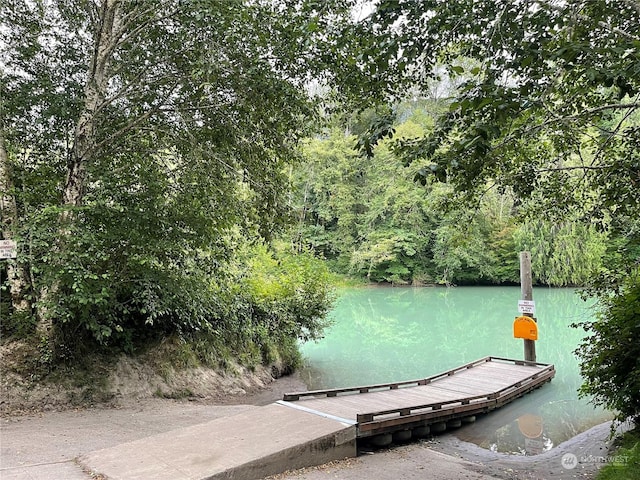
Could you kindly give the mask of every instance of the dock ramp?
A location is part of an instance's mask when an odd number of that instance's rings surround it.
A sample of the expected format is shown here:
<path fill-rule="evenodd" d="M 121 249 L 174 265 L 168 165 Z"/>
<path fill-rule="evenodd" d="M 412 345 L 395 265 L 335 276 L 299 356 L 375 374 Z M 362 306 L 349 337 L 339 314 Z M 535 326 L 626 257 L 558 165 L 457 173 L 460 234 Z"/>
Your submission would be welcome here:
<path fill-rule="evenodd" d="M 111 480 L 194 480 L 217 479 L 254 480 L 288 470 L 322 464 L 333 460 L 357 456 L 357 441 L 369 441 L 382 445 L 397 439 L 405 440 L 444 430 L 476 415 L 494 410 L 551 380 L 556 372 L 551 365 L 492 357 L 488 357 L 436 375 L 417 380 L 340 389 L 321 390 L 286 394 L 283 400 L 263 407 L 255 407 L 243 413 L 157 435 L 86 454 L 77 459 L 86 471 L 102 475 Z"/>

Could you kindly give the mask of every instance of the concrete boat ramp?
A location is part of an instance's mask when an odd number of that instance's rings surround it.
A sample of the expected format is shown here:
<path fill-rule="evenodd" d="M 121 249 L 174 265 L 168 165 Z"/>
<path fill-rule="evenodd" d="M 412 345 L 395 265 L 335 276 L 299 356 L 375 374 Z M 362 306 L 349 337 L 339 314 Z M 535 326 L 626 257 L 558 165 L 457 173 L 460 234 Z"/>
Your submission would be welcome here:
<path fill-rule="evenodd" d="M 356 455 L 355 427 L 323 417 L 275 403 L 232 416 L 216 419 L 209 422 L 164 433 L 87 454 L 79 459 L 81 465 L 91 473 L 104 475 L 111 480 L 144 480 L 257 479 L 288 470 L 319 464 Z"/>
<path fill-rule="evenodd" d="M 83 455 L 78 460 L 85 470 L 112 480 L 188 480 L 223 479 L 252 480 L 294 469 L 316 465 L 357 455 L 357 445 L 360 441 L 380 446 L 450 429 L 512 401 L 551 380 L 556 372 L 552 365 L 488 357 L 431 377 L 412 381 L 347 388 L 286 394 L 284 400 L 228 417 L 156 435 Z"/>

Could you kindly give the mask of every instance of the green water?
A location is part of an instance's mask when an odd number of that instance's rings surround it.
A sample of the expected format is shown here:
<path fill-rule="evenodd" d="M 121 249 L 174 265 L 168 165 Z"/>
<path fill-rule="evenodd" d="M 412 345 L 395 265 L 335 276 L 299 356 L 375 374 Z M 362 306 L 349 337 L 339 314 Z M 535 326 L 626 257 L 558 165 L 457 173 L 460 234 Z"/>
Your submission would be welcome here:
<path fill-rule="evenodd" d="M 514 317 L 518 315 L 519 287 L 396 288 L 372 287 L 343 290 L 331 315 L 334 323 L 322 341 L 301 345 L 306 361 L 302 376 L 309 389 L 334 388 L 415 379 L 435 374 L 489 355 L 518 359 L 523 358 L 523 340 L 513 338 L 512 328 Z M 539 340 L 536 344 L 538 362 L 555 364 L 557 372 L 552 382 L 505 407 L 481 418 L 476 423 L 456 431 L 456 436 L 492 450 L 525 454 L 540 453 L 611 417 L 609 413 L 595 408 L 585 399 L 578 399 L 577 390 L 581 383 L 578 361 L 574 352 L 585 332 L 569 325 L 591 318 L 594 310 L 571 289 L 536 288 L 533 294 L 539 326 Z M 534 423 L 541 426 L 542 435 L 533 434 L 525 425 Z"/>

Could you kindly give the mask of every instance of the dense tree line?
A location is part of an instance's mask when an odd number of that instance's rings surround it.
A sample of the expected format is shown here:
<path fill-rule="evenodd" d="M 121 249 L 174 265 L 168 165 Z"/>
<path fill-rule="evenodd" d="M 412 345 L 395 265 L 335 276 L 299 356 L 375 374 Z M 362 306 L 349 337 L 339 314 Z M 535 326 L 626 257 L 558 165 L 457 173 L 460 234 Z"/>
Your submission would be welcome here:
<path fill-rule="evenodd" d="M 409 284 L 506 284 L 519 282 L 518 252 L 525 250 L 532 252 L 535 280 L 541 284 L 556 286 L 585 286 L 593 274 L 600 270 L 607 243 L 606 235 L 574 218 L 565 218 L 559 221 L 541 216 L 526 220 L 527 204 L 518 200 L 511 190 L 488 189 L 478 201 L 457 204 L 450 202 L 453 192 L 452 187 L 431 180 L 423 185 L 415 181 L 416 168 L 403 164 L 389 140 L 381 141 L 368 158 L 355 152 L 357 126 L 334 128 L 306 143 L 305 152 L 308 160 L 300 165 L 296 178 L 296 203 L 298 224 L 294 230 L 294 241 L 304 249 L 309 247 L 340 273 L 363 277 L 372 282 L 384 282 L 396 285 Z M 427 113 L 433 105 L 402 105 L 406 119 L 394 126 L 396 139 L 416 138 L 433 129 L 433 117 Z"/>

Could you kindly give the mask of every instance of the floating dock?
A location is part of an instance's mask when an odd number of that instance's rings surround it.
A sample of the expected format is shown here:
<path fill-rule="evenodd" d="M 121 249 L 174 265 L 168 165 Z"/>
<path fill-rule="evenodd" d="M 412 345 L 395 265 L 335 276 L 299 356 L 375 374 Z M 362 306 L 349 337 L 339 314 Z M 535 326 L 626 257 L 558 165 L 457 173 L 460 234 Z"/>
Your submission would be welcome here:
<path fill-rule="evenodd" d="M 550 381 L 555 375 L 554 365 L 495 357 L 486 357 L 434 376 L 416 380 L 358 387 L 300 392 L 286 394 L 279 403 L 342 422 L 353 424 L 356 428 L 356 436 L 360 439 L 376 436 L 375 442 L 379 444 L 391 443 L 390 433 L 399 438 L 415 436 L 425 436 L 431 432 L 443 431 L 449 426 L 458 426 L 462 422 L 482 413 L 486 413 L 502 406 Z"/>
<path fill-rule="evenodd" d="M 263 407 L 256 407 L 244 413 L 141 439 L 82 455 L 77 459 L 80 465 L 93 475 L 101 474 L 112 480 L 255 480 L 291 469 L 311 466 L 357 455 L 357 443 L 367 441 L 375 445 L 385 445 L 393 441 L 404 441 L 455 427 L 481 413 L 490 412 L 551 380 L 555 373 L 553 365 L 491 357 L 487 357 L 440 374 L 418 380 L 340 389 L 301 392 L 286 394 L 283 400 Z"/>

